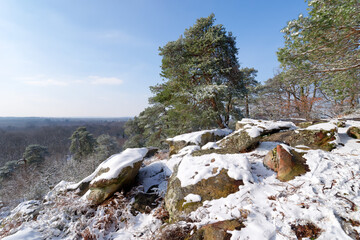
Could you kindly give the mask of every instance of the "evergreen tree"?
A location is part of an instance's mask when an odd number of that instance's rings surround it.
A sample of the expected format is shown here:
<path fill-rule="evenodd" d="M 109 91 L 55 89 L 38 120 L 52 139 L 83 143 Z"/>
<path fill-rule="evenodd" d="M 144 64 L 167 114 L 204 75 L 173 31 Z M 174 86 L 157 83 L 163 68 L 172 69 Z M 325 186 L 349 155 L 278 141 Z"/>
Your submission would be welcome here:
<path fill-rule="evenodd" d="M 95 148 L 95 150 L 97 157 L 100 161 L 102 161 L 106 159 L 112 155 L 116 153 L 120 150 L 117 142 L 115 137 L 113 137 L 107 134 L 103 134 L 96 138 L 96 140 L 97 144 Z"/>
<path fill-rule="evenodd" d="M 243 95 L 244 95 L 245 116 L 246 117 L 250 117 L 250 103 L 253 101 L 252 96 L 256 91 L 255 92 L 255 88 L 259 86 L 260 83 L 255 79 L 257 75 L 257 70 L 256 70 L 253 68 L 243 68 L 239 71 L 241 71 L 244 87 Z"/>
<path fill-rule="evenodd" d="M 70 148 L 70 152 L 74 155 L 74 159 L 76 160 L 80 160 L 88 156 L 93 153 L 94 153 L 96 145 L 97 145 L 96 141 L 92 134 L 91 134 L 87 131 L 86 127 L 79 127 L 72 135 L 70 138 L 71 142 Z"/>
<path fill-rule="evenodd" d="M 47 147 L 36 144 L 32 144 L 32 145 L 27 146 L 23 155 L 23 159 L 26 164 L 40 163 L 44 161 L 46 156 L 49 154 Z"/>
<path fill-rule="evenodd" d="M 217 126 L 222 128 L 227 126 L 231 116 L 239 116 L 239 113 L 233 104 L 236 98 L 239 97 L 238 92 L 243 90 L 243 84 L 241 84 L 241 76 L 236 55 L 238 51 L 235 45 L 235 37 L 233 37 L 231 32 L 226 32 L 225 28 L 221 25 L 214 25 L 215 18 L 213 13 L 209 17 L 198 19 L 195 25 L 185 30 L 184 35 L 177 40 L 167 43 L 164 47 L 160 48 L 160 56 L 162 56 L 162 69 L 161 76 L 167 81 L 154 87 L 150 88 L 155 95 L 150 102 L 161 104 L 166 110 L 166 116 L 162 117 L 166 122 L 168 135 L 173 135 L 173 133 L 184 132 Z"/>
<path fill-rule="evenodd" d="M 327 104 L 332 112 L 336 115 L 350 108 L 354 109 L 359 101 L 360 69 L 359 47 L 360 37 L 360 2 L 356 0 L 342 1 L 344 0 L 313 0 L 308 2 L 308 16 L 301 15 L 296 19 L 288 22 L 287 26 L 283 30 L 285 41 L 285 46 L 279 49 L 277 53 L 284 74 L 283 82 L 291 88 L 290 94 L 293 96 L 294 106 L 300 111 L 304 113 L 302 116 L 307 118 L 311 116 L 311 112 L 315 102 L 322 98 L 332 104 L 332 108 Z"/>

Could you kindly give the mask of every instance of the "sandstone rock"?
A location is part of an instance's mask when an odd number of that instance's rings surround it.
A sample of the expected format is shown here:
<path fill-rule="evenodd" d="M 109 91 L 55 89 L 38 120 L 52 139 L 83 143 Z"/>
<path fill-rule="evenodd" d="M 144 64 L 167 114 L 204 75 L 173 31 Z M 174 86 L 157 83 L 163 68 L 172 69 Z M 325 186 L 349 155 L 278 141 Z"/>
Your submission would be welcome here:
<path fill-rule="evenodd" d="M 272 135 L 263 137 L 260 141 L 265 142 L 267 141 L 284 143 L 293 147 L 301 145 L 306 146 L 312 149 L 321 149 L 326 151 L 330 151 L 336 147 L 335 141 L 337 137 L 337 127 L 328 123 L 324 123 L 327 125 L 316 124 L 318 125 L 313 125 L 307 128 L 290 131 L 281 132 L 273 134 Z M 326 128 L 322 129 L 321 126 L 330 126 L 330 128 Z"/>
<path fill-rule="evenodd" d="M 148 153 L 153 153 L 153 149 L 149 151 L 147 148 L 129 148 L 119 154 L 114 155 L 109 158 L 99 165 L 97 169 L 90 175 L 78 183 L 68 188 L 68 190 L 77 190 L 80 195 L 86 193 L 84 196 L 91 204 L 96 205 L 101 203 L 117 191 L 131 187 L 144 159 Z"/>
<path fill-rule="evenodd" d="M 351 137 L 356 139 L 360 139 L 360 128 L 358 127 L 353 126 L 349 128 L 346 133 L 347 133 L 347 135 Z"/>
<path fill-rule="evenodd" d="M 296 126 L 292 122 L 274 121 L 259 120 L 247 119 L 246 118 L 241 121 L 237 122 L 236 127 L 236 131 L 218 142 L 219 146 L 225 149 L 229 149 L 231 151 L 235 150 L 239 152 L 248 152 L 252 150 L 257 147 L 261 138 L 266 135 L 272 134 L 278 132 L 282 130 L 296 129 Z"/>
<path fill-rule="evenodd" d="M 258 120 L 245 118 L 236 123 L 236 131 L 240 130 L 241 129 L 248 129 L 254 126 L 254 127 L 258 128 L 260 135 L 262 136 L 275 133 L 280 131 L 283 130 L 296 129 L 296 127 L 294 123 L 287 121 L 276 121 L 262 120 Z"/>
<path fill-rule="evenodd" d="M 226 231 L 240 230 L 240 229 L 246 227 L 243 223 L 238 220 L 233 219 L 235 220 L 230 220 L 222 221 L 211 224 L 206 225 L 202 227 L 198 230 L 190 237 L 187 239 L 192 240 L 204 240 L 202 239 L 211 240 L 228 240 L 231 238 L 231 234 Z"/>
<path fill-rule="evenodd" d="M 309 167 L 306 165 L 306 161 L 301 155 L 292 149 L 287 149 L 287 147 L 281 145 L 277 145 L 277 147 L 270 151 L 265 157 L 263 162 L 265 166 L 271 169 L 277 173 L 277 178 L 281 181 L 288 181 L 293 179 L 297 176 L 304 174 L 309 171 Z"/>
<path fill-rule="evenodd" d="M 257 147 L 262 136 L 258 135 L 250 135 L 249 132 L 245 129 L 243 130 L 239 130 L 231 134 L 218 142 L 218 146 L 222 147 L 223 149 L 227 149 L 232 152 L 248 152 L 252 150 Z"/>
<path fill-rule="evenodd" d="M 240 185 L 244 185 L 242 180 L 236 180 L 229 177 L 226 170 L 222 169 L 218 175 L 202 180 L 194 185 L 190 185 L 185 187 L 181 187 L 181 183 L 177 176 L 177 167 L 168 182 L 168 187 L 167 192 L 165 196 L 165 204 L 166 208 L 169 212 L 170 216 L 170 221 L 176 221 L 180 220 L 183 214 L 187 214 L 195 210 L 200 206 L 202 206 L 202 202 L 206 200 L 210 200 L 217 199 L 228 196 L 230 194 L 238 191 Z M 201 202 L 193 202 L 185 203 L 184 198 L 191 193 L 195 193 L 201 197 Z"/>
<path fill-rule="evenodd" d="M 185 147 L 190 145 L 194 145 L 203 146 L 209 142 L 213 142 L 217 141 L 221 139 L 232 132 L 232 130 L 228 129 L 214 129 L 212 130 L 207 130 L 190 133 L 179 135 L 173 138 L 168 138 L 166 141 L 167 144 L 169 144 L 169 155 L 177 154 L 181 149 Z"/>

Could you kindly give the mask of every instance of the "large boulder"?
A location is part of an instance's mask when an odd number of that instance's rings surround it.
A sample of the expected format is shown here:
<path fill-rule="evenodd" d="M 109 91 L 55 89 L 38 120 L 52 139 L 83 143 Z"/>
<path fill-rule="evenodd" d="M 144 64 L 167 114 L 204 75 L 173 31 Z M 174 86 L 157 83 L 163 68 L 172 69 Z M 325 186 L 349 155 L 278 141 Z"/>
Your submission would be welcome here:
<path fill-rule="evenodd" d="M 245 227 L 245 226 L 242 222 L 237 219 L 232 219 L 234 220 L 227 220 L 214 223 L 203 226 L 188 238 L 190 240 L 205 240 L 203 239 L 210 240 L 227 240 L 231 239 L 232 234 L 227 232 L 229 231 L 240 230 L 240 229 Z"/>
<path fill-rule="evenodd" d="M 97 169 L 90 175 L 78 183 L 68 188 L 70 190 L 78 190 L 79 194 L 87 193 L 84 196 L 91 204 L 96 205 L 102 203 L 106 199 L 121 189 L 126 189 L 131 187 L 143 161 L 149 151 L 147 148 L 135 148 L 133 149 L 129 148 L 119 154 L 114 155 L 109 158 L 99 165 Z"/>
<path fill-rule="evenodd" d="M 337 126 L 331 123 L 322 123 L 320 124 L 312 125 L 306 128 L 276 133 L 268 136 L 263 137 L 261 140 L 263 142 L 267 141 L 284 143 L 293 147 L 302 146 L 306 146 L 312 149 L 321 149 L 326 151 L 330 151 L 335 148 L 337 144 L 336 141 L 338 137 L 337 130 Z"/>
<path fill-rule="evenodd" d="M 250 167 L 247 158 L 238 154 L 218 155 L 220 154 L 210 154 L 198 157 L 193 157 L 190 155 L 185 155 L 179 165 L 175 167 L 172 175 L 169 180 L 167 192 L 165 196 L 165 208 L 169 211 L 170 221 L 178 221 L 191 212 L 202 206 L 203 201 L 217 199 L 227 196 L 239 190 L 239 186 L 246 184 L 252 181 L 252 176 L 250 172 Z"/>
<path fill-rule="evenodd" d="M 297 152 L 293 149 L 287 146 L 283 145 L 277 145 L 277 147 L 270 151 L 265 157 L 263 162 L 265 166 L 271 169 L 277 173 L 277 178 L 281 181 L 288 181 L 293 179 L 297 176 L 299 176 L 306 173 L 309 169 L 308 165 L 306 164 L 306 160 Z"/>
<path fill-rule="evenodd" d="M 194 145 L 203 146 L 209 142 L 213 142 L 217 141 L 221 139 L 232 132 L 232 130 L 228 129 L 215 129 L 211 130 L 207 130 L 194 132 L 185 134 L 179 135 L 173 138 L 168 138 L 166 141 L 167 144 L 169 144 L 169 155 L 177 154 L 181 149 L 185 147 L 190 145 Z"/>
<path fill-rule="evenodd" d="M 347 135 L 351 137 L 356 139 L 360 139 L 360 128 L 355 126 L 350 126 L 352 127 L 349 127 L 346 133 L 347 133 Z"/>
<path fill-rule="evenodd" d="M 218 142 L 218 146 L 229 150 L 235 150 L 242 153 L 250 151 L 257 147 L 261 138 L 266 135 L 272 134 L 278 132 L 282 130 L 296 129 L 296 127 L 293 123 L 289 122 L 277 121 L 278 122 L 272 121 L 260 120 L 246 119 L 246 118 L 236 123 L 236 131 L 226 137 Z"/>

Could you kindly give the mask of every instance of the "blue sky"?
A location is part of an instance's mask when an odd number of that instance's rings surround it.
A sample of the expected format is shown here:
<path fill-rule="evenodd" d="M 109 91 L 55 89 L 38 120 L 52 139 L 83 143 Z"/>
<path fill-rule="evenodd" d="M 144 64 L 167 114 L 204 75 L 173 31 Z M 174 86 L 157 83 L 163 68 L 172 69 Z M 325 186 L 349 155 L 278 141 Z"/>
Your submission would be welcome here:
<path fill-rule="evenodd" d="M 307 4 L 302 0 L 235 0 L 231 1 L 193 0 L 134 0 L 130 1 L 114 0 L 38 0 L 34 1 L 14 0 L 0 0 L 0 116 L 82 117 L 121 117 L 138 115 L 148 104 L 147 99 L 152 95 L 148 87 L 161 82 L 160 72 L 161 58 L 158 54 L 158 48 L 170 41 L 176 40 L 186 29 L 194 24 L 197 18 L 206 17 L 214 12 L 217 24 L 222 24 L 237 37 L 238 57 L 242 67 L 253 67 L 258 70 L 258 80 L 262 82 L 273 76 L 278 66 L 275 50 L 283 45 L 283 37 L 280 31 L 288 21 L 294 19 L 301 13 L 306 13 Z"/>

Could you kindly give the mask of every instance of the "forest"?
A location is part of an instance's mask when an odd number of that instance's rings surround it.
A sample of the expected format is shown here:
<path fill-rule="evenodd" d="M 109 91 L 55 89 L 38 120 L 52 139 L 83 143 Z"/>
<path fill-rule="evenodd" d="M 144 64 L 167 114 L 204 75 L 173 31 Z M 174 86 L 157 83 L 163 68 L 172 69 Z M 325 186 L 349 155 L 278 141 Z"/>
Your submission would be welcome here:
<path fill-rule="evenodd" d="M 28 118 L 0 118 L 0 200 L 5 204 L 16 204 L 24 199 L 36 199 L 41 197 L 61 180 L 66 179 L 73 181 L 77 181 L 91 172 L 96 168 L 98 164 L 114 153 L 120 152 L 126 139 L 124 131 L 124 125 L 127 119 L 125 118 L 113 119 L 88 119 Z M 73 144 L 71 137 L 81 129 L 86 131 L 80 131 L 80 135 L 74 138 L 81 140 L 81 133 L 85 138 L 84 142 L 88 143 L 93 142 L 93 144 L 86 150 Z M 79 153 L 84 154 L 77 157 L 70 157 Z M 9 189 L 16 189 L 19 191 L 12 191 L 9 195 Z"/>

